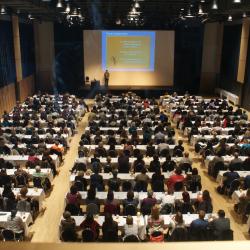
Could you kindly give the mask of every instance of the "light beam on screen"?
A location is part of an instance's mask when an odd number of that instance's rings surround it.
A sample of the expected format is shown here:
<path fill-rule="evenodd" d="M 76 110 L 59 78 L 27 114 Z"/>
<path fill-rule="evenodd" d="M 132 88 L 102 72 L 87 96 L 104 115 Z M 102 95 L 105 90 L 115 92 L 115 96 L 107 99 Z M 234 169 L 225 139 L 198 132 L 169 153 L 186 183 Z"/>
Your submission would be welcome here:
<path fill-rule="evenodd" d="M 155 55 L 155 31 L 102 31 L 102 69 L 105 70 L 107 69 L 111 71 L 140 71 L 154 71 Z"/>

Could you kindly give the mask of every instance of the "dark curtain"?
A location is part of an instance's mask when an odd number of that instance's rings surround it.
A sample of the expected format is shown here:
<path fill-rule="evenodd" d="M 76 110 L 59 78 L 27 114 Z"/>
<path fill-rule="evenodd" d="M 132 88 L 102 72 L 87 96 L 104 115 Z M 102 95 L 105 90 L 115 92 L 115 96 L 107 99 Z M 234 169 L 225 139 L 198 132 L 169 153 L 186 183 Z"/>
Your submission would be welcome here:
<path fill-rule="evenodd" d="M 202 58 L 203 36 L 204 30 L 203 25 L 191 25 L 181 24 L 176 27 L 175 38 L 175 52 L 174 75 L 174 89 L 180 92 L 188 91 L 192 94 L 196 94 L 199 90 Z"/>
<path fill-rule="evenodd" d="M 236 24 L 238 25 L 225 25 L 224 27 L 223 40 L 221 60 L 220 79 L 220 88 L 224 89 L 235 94 L 239 96 L 241 95 L 241 84 L 237 83 L 238 62 L 239 60 L 240 45 L 242 25 L 240 24 Z"/>
<path fill-rule="evenodd" d="M 15 63 L 14 52 L 13 35 L 12 24 L 10 21 L 0 20 L 0 87 L 8 84 L 13 83 L 16 81 L 16 72 Z"/>
<path fill-rule="evenodd" d="M 21 52 L 22 64 L 22 74 L 23 78 L 25 78 L 35 73 L 35 50 L 34 35 L 33 24 L 31 24 L 19 23 L 20 41 Z"/>
<path fill-rule="evenodd" d="M 55 83 L 55 90 L 59 92 L 59 93 L 68 92 L 76 94 L 79 93 L 79 89 L 81 89 L 84 81 L 83 78 L 83 70 L 84 72 L 83 63 L 83 32 L 82 28 L 77 26 L 73 27 L 67 27 L 61 24 L 55 24 L 54 27 L 55 56 L 54 68 L 53 71 Z"/>

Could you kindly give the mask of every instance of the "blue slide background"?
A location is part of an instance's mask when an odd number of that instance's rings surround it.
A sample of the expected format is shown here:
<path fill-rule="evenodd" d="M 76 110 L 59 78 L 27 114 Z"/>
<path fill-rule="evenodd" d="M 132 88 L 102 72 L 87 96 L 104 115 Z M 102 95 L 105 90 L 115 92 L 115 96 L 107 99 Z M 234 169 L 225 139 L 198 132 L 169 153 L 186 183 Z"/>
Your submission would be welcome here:
<path fill-rule="evenodd" d="M 153 31 L 102 31 L 102 69 L 105 70 L 107 69 L 106 62 L 107 39 L 107 37 L 114 36 L 150 36 L 150 68 L 148 69 L 108 69 L 111 71 L 154 71 L 155 53 L 155 32 Z"/>

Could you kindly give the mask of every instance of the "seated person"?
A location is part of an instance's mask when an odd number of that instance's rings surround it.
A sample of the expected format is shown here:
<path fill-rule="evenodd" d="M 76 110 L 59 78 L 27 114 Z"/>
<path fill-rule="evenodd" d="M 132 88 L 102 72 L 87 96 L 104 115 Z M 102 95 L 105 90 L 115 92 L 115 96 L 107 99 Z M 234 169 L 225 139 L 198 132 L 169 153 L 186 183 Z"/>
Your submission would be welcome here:
<path fill-rule="evenodd" d="M 133 171 L 136 172 L 141 172 L 142 168 L 146 167 L 145 166 L 145 161 L 143 159 L 143 155 L 141 154 L 139 154 L 133 164 Z"/>
<path fill-rule="evenodd" d="M 76 224 L 75 223 L 75 219 L 71 217 L 71 213 L 69 211 L 65 211 L 63 214 L 63 220 L 62 218 L 60 224 L 61 230 L 62 232 L 67 229 L 71 229 L 71 230 L 75 231 Z"/>
<path fill-rule="evenodd" d="M 201 190 L 201 177 L 198 172 L 198 169 L 197 168 L 193 168 L 192 170 L 192 174 L 191 175 L 187 175 L 187 182 L 188 190 L 191 191 L 196 192 L 194 191 Z"/>
<path fill-rule="evenodd" d="M 16 234 L 20 234 L 24 232 L 24 224 L 21 217 L 19 216 L 17 216 L 17 212 L 16 210 L 12 210 L 10 216 L 8 216 L 6 224 L 6 227 L 4 227 L 8 230 L 9 230 L 13 231 Z"/>
<path fill-rule="evenodd" d="M 161 167 L 161 166 L 158 155 L 154 155 L 153 158 L 153 159 L 150 163 L 149 169 L 147 169 L 151 172 L 154 172 Z"/>
<path fill-rule="evenodd" d="M 170 176 L 170 177 L 167 181 L 167 183 L 166 183 L 169 190 L 173 191 L 174 189 L 175 184 L 178 182 L 184 182 L 185 179 L 180 168 L 178 167 L 177 167 L 174 174 Z"/>
<path fill-rule="evenodd" d="M 169 229 L 168 234 L 169 232 L 169 236 L 171 236 L 175 229 L 178 228 L 182 228 L 186 230 L 187 230 L 185 224 L 184 220 L 183 219 L 182 213 L 181 212 L 177 212 L 176 214 L 170 222 Z"/>
<path fill-rule="evenodd" d="M 96 192 L 95 187 L 91 186 L 90 187 L 87 192 L 87 196 L 85 201 L 86 205 L 91 204 L 96 204 L 99 208 L 100 206 L 100 202 L 98 198 L 96 198 Z"/>
<path fill-rule="evenodd" d="M 222 188 L 223 192 L 226 188 L 230 188 L 230 187 L 233 181 L 240 178 L 239 174 L 237 173 L 239 172 L 234 171 L 234 166 L 231 164 L 229 167 L 229 171 L 225 172 L 223 175 L 223 179 L 224 179 L 222 184 Z"/>
<path fill-rule="evenodd" d="M 183 141 L 181 140 L 179 140 L 178 143 L 179 144 L 175 146 L 173 151 L 176 152 L 176 150 L 180 150 L 180 151 L 184 152 L 184 147 L 181 145 L 183 145 Z"/>
<path fill-rule="evenodd" d="M 163 163 L 162 166 L 162 171 L 165 172 L 171 172 L 176 168 L 176 164 L 175 161 L 171 160 L 171 156 L 169 154 L 167 157 L 166 155 L 166 159 Z"/>
<path fill-rule="evenodd" d="M 212 221 L 209 222 L 209 226 L 213 231 L 213 235 L 214 233 L 215 238 L 218 238 L 221 234 L 222 233 L 228 230 L 230 230 L 230 222 L 229 218 L 225 218 L 225 211 L 223 210 L 219 210 L 217 214 L 218 214 L 218 218 L 213 218 Z"/>
<path fill-rule="evenodd" d="M 148 218 L 148 231 L 150 235 L 151 235 L 155 233 L 163 234 L 164 228 L 164 221 L 163 217 L 160 216 L 160 212 L 158 207 L 157 206 L 153 206 L 151 211 L 151 215 Z"/>
<path fill-rule="evenodd" d="M 147 189 L 148 184 L 150 180 L 150 177 L 145 173 L 147 172 L 145 168 L 142 169 L 140 174 L 136 175 L 135 180 L 136 184 L 135 185 L 135 190 L 136 188 L 138 192 L 139 191 L 146 191 Z M 137 189 L 138 187 L 140 190 Z"/>
<path fill-rule="evenodd" d="M 124 237 L 125 237 L 129 235 L 136 235 L 138 238 L 138 224 L 133 222 L 133 217 L 129 215 L 128 215 L 126 219 L 126 224 L 124 226 L 124 233 L 123 231 Z"/>
<path fill-rule="evenodd" d="M 156 198 L 154 196 L 153 198 L 153 193 L 152 191 L 148 191 L 147 193 L 147 197 L 142 200 L 141 205 L 141 210 L 143 214 L 149 214 L 151 210 L 151 209 L 157 202 Z"/>
<path fill-rule="evenodd" d="M 179 162 L 179 166 L 180 166 L 185 163 L 192 165 L 192 161 L 189 157 L 189 153 L 187 152 L 185 152 L 183 157 L 181 158 Z"/>
<path fill-rule="evenodd" d="M 180 211 L 183 214 L 193 213 L 194 211 L 191 201 L 190 196 L 188 192 L 184 191 L 182 194 L 182 200 L 177 200 L 175 204 L 175 207 L 176 211 Z"/>
<path fill-rule="evenodd" d="M 206 213 L 212 213 L 213 211 L 212 198 L 211 200 L 210 194 L 208 190 L 204 190 L 201 197 L 200 198 L 198 195 L 197 200 L 195 205 L 197 209 L 197 211 L 203 210 Z"/>
<path fill-rule="evenodd" d="M 162 175 L 161 171 L 160 167 L 159 167 L 155 169 L 155 173 L 152 176 L 151 182 L 152 190 L 155 192 L 164 192 L 164 184 L 165 178 L 163 174 Z"/>
<path fill-rule="evenodd" d="M 239 201 L 236 205 L 235 203 L 234 209 L 237 213 L 242 214 L 244 214 L 245 211 L 247 206 L 250 202 L 250 188 L 248 189 L 247 189 L 246 193 L 243 192 L 239 198 Z"/>
<path fill-rule="evenodd" d="M 99 174 L 99 166 L 93 166 L 94 175 L 93 173 L 90 177 L 90 180 L 91 186 L 95 187 L 98 191 L 103 191 L 104 189 L 104 184 L 102 175 Z"/>
<path fill-rule="evenodd" d="M 129 205 L 133 205 L 133 206 L 137 207 L 139 202 L 137 198 L 134 198 L 134 192 L 131 190 L 127 192 L 127 199 L 124 199 L 123 202 L 124 210 L 125 208 L 125 207 Z"/>
<path fill-rule="evenodd" d="M 118 201 L 114 199 L 114 195 L 113 191 L 109 190 L 107 194 L 107 198 L 104 204 L 104 213 L 116 214 L 116 215 L 120 214 L 120 205 Z"/>
<path fill-rule="evenodd" d="M 105 216 L 105 221 L 103 222 L 102 229 L 103 237 L 103 241 L 108 242 L 113 241 L 117 241 L 118 239 L 118 224 L 117 222 L 113 220 L 112 214 L 106 213 Z"/>
<path fill-rule="evenodd" d="M 203 210 L 199 210 L 198 214 L 199 216 L 199 218 L 192 221 L 192 223 L 190 225 L 190 231 L 193 236 L 195 236 L 201 232 L 203 232 L 207 229 L 209 224 L 207 220 L 205 220 L 205 218 L 206 212 Z"/>
<path fill-rule="evenodd" d="M 99 236 L 101 226 L 100 228 L 100 226 L 94 219 L 93 215 L 91 214 L 87 214 L 87 215 L 84 221 L 80 224 L 80 228 L 84 230 L 85 229 L 91 229 L 92 233 L 93 231 L 94 236 L 94 240 L 97 240 Z"/>
<path fill-rule="evenodd" d="M 75 180 L 74 181 L 75 185 L 78 189 L 78 191 L 83 191 L 87 190 L 87 185 L 88 185 L 87 181 L 84 177 L 84 173 L 83 171 L 79 171 L 77 176 L 75 176 Z"/>
<path fill-rule="evenodd" d="M 119 191 L 121 183 L 121 179 L 117 177 L 118 173 L 118 171 L 114 170 L 112 171 L 113 177 L 108 180 L 108 184 L 109 190 L 115 191 Z"/>

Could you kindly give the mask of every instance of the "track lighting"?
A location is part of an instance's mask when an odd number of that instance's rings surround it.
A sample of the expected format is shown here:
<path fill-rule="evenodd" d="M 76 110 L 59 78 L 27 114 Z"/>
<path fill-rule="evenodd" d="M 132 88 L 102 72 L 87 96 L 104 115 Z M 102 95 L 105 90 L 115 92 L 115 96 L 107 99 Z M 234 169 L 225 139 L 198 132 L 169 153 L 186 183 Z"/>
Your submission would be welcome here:
<path fill-rule="evenodd" d="M 213 0 L 212 8 L 213 10 L 217 10 L 218 8 L 217 0 Z"/>
<path fill-rule="evenodd" d="M 63 7 L 62 4 L 62 0 L 58 0 L 56 7 L 58 8 L 62 8 Z"/>

